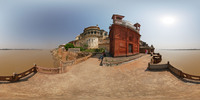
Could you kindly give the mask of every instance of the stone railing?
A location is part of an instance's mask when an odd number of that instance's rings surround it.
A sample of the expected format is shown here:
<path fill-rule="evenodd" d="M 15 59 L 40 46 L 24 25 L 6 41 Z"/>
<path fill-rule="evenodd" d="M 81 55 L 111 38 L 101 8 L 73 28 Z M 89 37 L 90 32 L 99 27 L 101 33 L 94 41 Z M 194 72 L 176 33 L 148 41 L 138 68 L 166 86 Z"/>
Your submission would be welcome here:
<path fill-rule="evenodd" d="M 153 64 L 149 63 L 148 65 L 148 69 L 151 70 L 168 70 L 175 75 L 181 78 L 184 78 L 192 80 L 196 80 L 200 81 L 200 76 L 192 75 L 185 73 L 182 71 L 174 67 L 168 62 L 167 64 Z"/>
<path fill-rule="evenodd" d="M 62 73 L 66 72 L 67 66 L 70 66 L 81 62 L 86 60 L 92 56 L 92 54 L 88 54 L 90 55 L 74 60 L 68 61 L 60 61 L 60 63 L 59 67 L 55 68 L 49 68 L 37 66 L 37 71 L 41 73 L 50 74 L 55 74 Z"/>
<path fill-rule="evenodd" d="M 49 68 L 37 66 L 37 71 L 41 73 L 50 74 L 54 74 L 63 73 L 61 71 L 61 67 L 55 68 Z"/>
<path fill-rule="evenodd" d="M 18 74 L 14 73 L 13 72 L 13 76 L 0 76 L 0 81 L 6 81 L 15 82 L 21 79 L 22 78 L 24 78 L 29 75 L 29 74 L 38 72 L 48 74 L 57 74 L 66 72 L 66 70 L 67 66 L 71 66 L 71 65 L 79 63 L 86 60 L 92 56 L 92 54 L 89 54 L 89 55 L 82 58 L 80 58 L 76 60 L 68 61 L 64 62 L 60 61 L 60 67 L 56 68 L 49 68 L 37 66 L 35 63 L 34 67 L 33 67 L 26 71 Z"/>
<path fill-rule="evenodd" d="M 113 66 L 116 66 L 126 63 L 130 62 L 139 58 L 145 55 L 141 54 L 135 54 L 137 55 L 126 57 L 120 57 L 116 58 L 110 57 L 104 57 L 101 63 L 102 66 L 111 66 L 109 67 Z"/>
<path fill-rule="evenodd" d="M 36 73 L 37 72 L 36 68 L 36 64 L 35 66 L 24 72 L 18 74 L 14 73 L 13 72 L 13 76 L 0 76 L 0 81 L 7 81 L 14 82 L 20 80 L 20 79 L 25 77 L 32 73 Z"/>

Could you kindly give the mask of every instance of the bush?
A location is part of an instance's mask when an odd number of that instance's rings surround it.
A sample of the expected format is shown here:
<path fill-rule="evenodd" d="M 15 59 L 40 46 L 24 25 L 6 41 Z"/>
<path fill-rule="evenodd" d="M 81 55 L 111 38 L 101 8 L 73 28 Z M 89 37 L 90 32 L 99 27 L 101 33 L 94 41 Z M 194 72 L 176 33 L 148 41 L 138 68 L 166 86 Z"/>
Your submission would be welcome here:
<path fill-rule="evenodd" d="M 82 47 L 74 47 L 76 48 L 80 48 L 80 51 L 84 51 L 86 50 Z"/>
<path fill-rule="evenodd" d="M 67 51 L 68 49 L 69 48 L 74 48 L 74 45 L 71 43 L 69 43 L 64 46 Z"/>
<path fill-rule="evenodd" d="M 95 49 L 87 49 L 84 51 L 89 52 L 95 52 Z"/>

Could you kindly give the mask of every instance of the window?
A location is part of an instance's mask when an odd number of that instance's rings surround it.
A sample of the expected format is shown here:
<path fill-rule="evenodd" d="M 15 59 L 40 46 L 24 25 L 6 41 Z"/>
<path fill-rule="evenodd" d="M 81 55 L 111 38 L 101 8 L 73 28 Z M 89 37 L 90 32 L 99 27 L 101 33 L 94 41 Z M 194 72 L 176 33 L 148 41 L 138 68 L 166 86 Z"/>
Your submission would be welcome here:
<path fill-rule="evenodd" d="M 131 44 L 129 44 L 129 53 L 133 53 L 133 45 Z"/>
<path fill-rule="evenodd" d="M 96 31 L 93 33 L 96 34 Z"/>
<path fill-rule="evenodd" d="M 105 37 L 107 34 L 108 33 L 104 33 Z"/>
<path fill-rule="evenodd" d="M 93 34 L 93 31 L 90 33 Z"/>

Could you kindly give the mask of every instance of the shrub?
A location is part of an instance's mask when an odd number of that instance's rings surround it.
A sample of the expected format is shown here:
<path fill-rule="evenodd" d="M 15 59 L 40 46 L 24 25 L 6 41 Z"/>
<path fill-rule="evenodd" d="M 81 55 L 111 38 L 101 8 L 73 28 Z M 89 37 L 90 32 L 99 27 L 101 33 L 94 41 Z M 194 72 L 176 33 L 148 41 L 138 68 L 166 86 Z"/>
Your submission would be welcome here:
<path fill-rule="evenodd" d="M 71 43 L 69 43 L 64 46 L 67 51 L 68 49 L 69 48 L 74 48 L 74 45 Z"/>
<path fill-rule="evenodd" d="M 99 48 L 101 49 L 87 49 L 84 51 L 89 52 L 93 52 L 100 53 L 105 52 L 105 49 L 103 48 Z"/>
<path fill-rule="evenodd" d="M 80 48 L 80 51 L 84 51 L 86 50 L 82 47 L 74 47 L 76 48 Z"/>

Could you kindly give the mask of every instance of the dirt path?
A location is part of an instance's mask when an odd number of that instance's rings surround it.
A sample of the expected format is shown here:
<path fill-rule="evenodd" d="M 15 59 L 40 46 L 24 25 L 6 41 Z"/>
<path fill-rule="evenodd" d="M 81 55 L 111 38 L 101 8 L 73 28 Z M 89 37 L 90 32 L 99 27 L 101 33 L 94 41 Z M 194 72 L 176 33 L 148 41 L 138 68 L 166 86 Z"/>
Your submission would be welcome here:
<path fill-rule="evenodd" d="M 113 99 L 114 100 L 131 100 L 135 99 L 139 100 L 154 99 L 152 100 L 161 99 L 166 99 L 164 100 L 173 99 L 186 99 L 191 100 L 193 97 L 193 100 L 200 98 L 199 92 L 200 94 L 200 84 L 186 83 L 180 80 L 175 77 L 169 72 L 165 71 L 159 72 L 155 72 L 145 71 L 148 63 L 150 59 L 150 56 L 144 56 L 132 62 L 118 66 L 112 67 L 105 67 L 99 66 L 100 61 L 98 61 L 98 55 L 85 61 L 76 65 L 71 66 L 70 70 L 67 73 L 50 75 L 46 74 L 37 73 L 31 78 L 27 81 L 23 81 L 15 83 L 3 84 L 0 83 L 0 99 L 5 99 L 9 100 L 14 99 L 36 99 L 34 100 L 43 99 L 47 100 L 50 99 L 58 99 L 73 100 L 82 99 L 103 100 L 107 99 L 109 100 Z"/>

